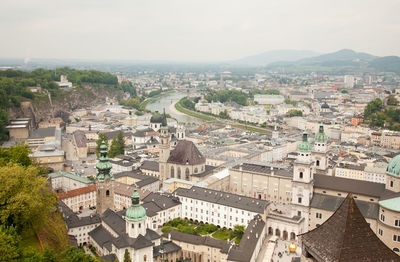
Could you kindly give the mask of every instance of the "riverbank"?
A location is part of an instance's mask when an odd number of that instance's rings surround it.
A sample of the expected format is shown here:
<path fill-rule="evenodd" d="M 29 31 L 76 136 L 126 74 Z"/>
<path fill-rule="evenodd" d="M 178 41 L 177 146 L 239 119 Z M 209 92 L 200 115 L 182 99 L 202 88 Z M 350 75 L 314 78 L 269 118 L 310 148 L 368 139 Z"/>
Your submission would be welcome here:
<path fill-rule="evenodd" d="M 272 132 L 271 131 L 264 129 L 258 128 L 253 126 L 238 124 L 240 123 L 234 123 L 234 121 L 222 120 L 218 119 L 215 117 L 210 116 L 203 114 L 202 113 L 193 111 L 183 107 L 180 103 L 180 101 L 179 101 L 174 104 L 175 109 L 180 112 L 203 120 L 217 122 L 215 123 L 221 124 L 225 124 L 230 125 L 233 127 L 253 132 L 261 133 L 265 134 L 269 134 Z"/>
<path fill-rule="evenodd" d="M 204 120 L 208 121 L 212 121 L 221 122 L 219 121 L 218 121 L 214 118 L 189 110 L 181 106 L 180 102 L 179 101 L 175 103 L 174 106 L 176 110 L 184 114 Z"/>
<path fill-rule="evenodd" d="M 161 97 L 172 93 L 176 91 L 173 90 L 170 90 L 166 92 L 163 92 L 153 97 L 149 98 L 145 100 L 140 104 L 141 108 L 146 108 L 147 105 L 152 102 Z"/>

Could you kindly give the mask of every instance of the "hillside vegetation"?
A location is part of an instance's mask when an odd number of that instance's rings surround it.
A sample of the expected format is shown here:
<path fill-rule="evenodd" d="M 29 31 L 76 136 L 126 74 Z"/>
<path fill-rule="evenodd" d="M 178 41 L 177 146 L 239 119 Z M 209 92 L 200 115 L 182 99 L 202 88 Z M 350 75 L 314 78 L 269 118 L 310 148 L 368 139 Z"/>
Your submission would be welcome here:
<path fill-rule="evenodd" d="M 400 108 L 397 108 L 398 102 L 393 95 L 390 95 L 387 100 L 386 107 L 381 99 L 377 98 L 368 103 L 364 110 L 364 120 L 372 127 L 385 127 L 391 130 L 400 131 Z"/>
<path fill-rule="evenodd" d="M 111 91 L 118 90 L 126 92 L 132 95 L 136 95 L 136 90 L 131 84 L 125 83 L 119 85 L 117 77 L 109 73 L 93 70 L 77 70 L 64 67 L 55 70 L 39 69 L 29 72 L 14 70 L 10 70 L 0 71 L 0 141 L 7 140 L 7 131 L 4 127 L 7 125 L 9 116 L 8 111 L 9 108 L 20 108 L 23 101 L 28 101 L 49 109 L 49 101 L 46 93 L 49 93 L 54 101 L 61 101 L 67 96 L 74 92 L 78 92 L 80 97 L 84 97 L 86 93 L 89 93 L 85 96 L 94 98 L 92 92 L 88 91 L 88 86 L 93 87 L 101 86 L 111 88 Z M 76 88 L 72 90 L 61 90 L 55 81 L 59 81 L 61 75 L 66 75 L 69 81 L 71 81 Z M 44 93 L 32 93 L 28 87 L 35 87 L 40 86 Z"/>

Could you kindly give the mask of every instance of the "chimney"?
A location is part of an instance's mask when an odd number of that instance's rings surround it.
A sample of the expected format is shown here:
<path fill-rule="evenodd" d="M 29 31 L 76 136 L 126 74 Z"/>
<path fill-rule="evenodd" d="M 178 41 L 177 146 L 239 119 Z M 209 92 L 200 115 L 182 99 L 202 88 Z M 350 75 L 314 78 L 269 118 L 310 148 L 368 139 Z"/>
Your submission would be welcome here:
<path fill-rule="evenodd" d="M 169 232 L 168 237 L 168 241 L 172 240 L 171 239 L 171 234 Z"/>

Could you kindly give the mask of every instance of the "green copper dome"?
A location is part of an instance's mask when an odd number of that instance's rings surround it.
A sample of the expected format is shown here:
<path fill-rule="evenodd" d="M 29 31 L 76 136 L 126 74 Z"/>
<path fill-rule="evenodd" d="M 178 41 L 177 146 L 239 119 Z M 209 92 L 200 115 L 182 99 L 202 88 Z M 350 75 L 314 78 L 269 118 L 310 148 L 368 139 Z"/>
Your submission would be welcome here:
<path fill-rule="evenodd" d="M 327 137 L 325 133 L 324 132 L 324 128 L 322 124 L 321 124 L 319 128 L 319 132 L 315 135 L 315 142 L 324 143 L 328 142 L 327 141 Z"/>
<path fill-rule="evenodd" d="M 308 140 L 308 134 L 306 130 L 303 133 L 302 142 L 299 143 L 298 147 L 298 151 L 309 152 L 311 151 L 311 145 Z"/>
<path fill-rule="evenodd" d="M 146 218 L 146 212 L 145 208 L 140 205 L 140 198 L 139 194 L 135 188 L 131 198 L 132 200 L 132 205 L 126 211 L 126 212 L 125 216 L 127 220 L 132 221 L 137 221 L 142 220 Z"/>
<path fill-rule="evenodd" d="M 97 179 L 100 181 L 104 181 L 104 179 L 109 178 L 114 179 L 112 174 L 110 172 L 112 165 L 109 161 L 109 159 L 107 155 L 107 147 L 104 140 L 103 140 L 101 145 L 100 148 L 100 155 L 98 163 L 96 165 L 96 169 L 98 170 Z"/>
<path fill-rule="evenodd" d="M 400 154 L 399 154 L 392 159 L 388 165 L 386 173 L 390 175 L 400 177 Z"/>

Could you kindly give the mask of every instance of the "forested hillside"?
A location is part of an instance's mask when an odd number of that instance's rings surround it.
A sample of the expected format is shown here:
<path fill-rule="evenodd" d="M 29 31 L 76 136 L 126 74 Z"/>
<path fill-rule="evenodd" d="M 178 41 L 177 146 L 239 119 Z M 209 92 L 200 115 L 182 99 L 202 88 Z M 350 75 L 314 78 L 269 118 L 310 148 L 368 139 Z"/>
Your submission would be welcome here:
<path fill-rule="evenodd" d="M 65 100 L 66 96 L 70 100 L 74 92 L 79 94 L 75 96 L 84 98 L 85 96 L 89 98 L 95 99 L 97 95 L 93 94 L 95 90 L 87 90 L 92 87 L 101 88 L 107 87 L 109 93 L 116 91 L 123 91 L 135 96 L 136 92 L 135 88 L 129 83 L 124 83 L 119 86 L 117 77 L 109 73 L 93 70 L 77 70 L 64 67 L 53 70 L 39 69 L 29 72 L 14 70 L 10 70 L 0 71 L 0 141 L 7 139 L 7 131 L 5 127 L 8 121 L 10 108 L 20 108 L 21 102 L 28 101 L 46 108 L 50 108 L 49 103 L 48 94 L 50 94 L 54 102 Z M 60 80 L 60 75 L 67 75 L 68 81 L 73 82 L 74 90 L 62 90 L 55 82 Z M 35 87 L 40 85 L 42 93 L 32 93 L 28 87 Z M 101 90 L 97 90 L 97 93 L 101 93 Z M 63 103 L 62 107 L 66 107 Z M 66 101 L 72 103 L 73 101 Z"/>

